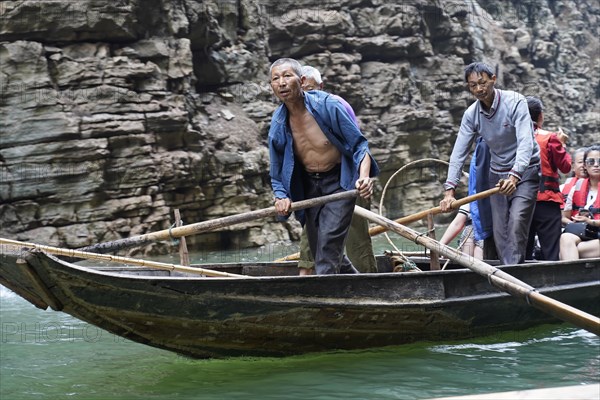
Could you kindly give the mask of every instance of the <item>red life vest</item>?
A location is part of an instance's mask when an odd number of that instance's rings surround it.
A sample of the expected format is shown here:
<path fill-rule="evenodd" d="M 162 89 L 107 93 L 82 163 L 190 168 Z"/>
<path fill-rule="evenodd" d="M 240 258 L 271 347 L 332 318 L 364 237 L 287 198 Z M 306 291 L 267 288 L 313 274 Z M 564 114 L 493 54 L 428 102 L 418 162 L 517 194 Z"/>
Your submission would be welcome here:
<path fill-rule="evenodd" d="M 541 175 L 538 194 L 537 195 L 537 201 L 549 201 L 563 204 L 564 200 L 559 188 L 559 175 L 557 169 L 552 167 L 549 155 L 548 146 L 548 142 L 553 134 L 554 133 L 542 134 L 538 134 L 536 129 L 535 138 L 540 147 L 541 169 Z"/>
<path fill-rule="evenodd" d="M 584 209 L 586 205 L 589 189 L 589 178 L 585 178 L 581 183 L 580 188 L 573 193 L 572 213 L 571 216 L 579 215 L 579 210 Z M 596 198 L 593 204 L 589 209 L 591 215 L 593 215 L 593 219 L 600 220 L 600 195 L 597 194 Z M 600 193 L 600 181 L 598 184 L 598 193 Z"/>
<path fill-rule="evenodd" d="M 563 199 L 565 202 L 568 196 L 568 195 L 572 189 L 576 184 L 577 183 L 579 178 L 575 177 L 572 177 L 567 179 L 564 185 L 562 191 Z"/>

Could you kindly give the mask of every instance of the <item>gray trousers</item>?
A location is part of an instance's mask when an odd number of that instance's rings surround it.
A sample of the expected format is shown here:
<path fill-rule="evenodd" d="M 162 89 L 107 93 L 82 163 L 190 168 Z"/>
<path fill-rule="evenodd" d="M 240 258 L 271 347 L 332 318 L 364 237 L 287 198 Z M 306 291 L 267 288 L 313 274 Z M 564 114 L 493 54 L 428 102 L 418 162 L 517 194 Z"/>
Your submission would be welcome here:
<path fill-rule="evenodd" d="M 310 248 L 315 262 L 315 270 L 317 274 L 357 273 L 358 272 L 344 253 L 344 247 L 355 204 L 355 198 L 326 203 L 321 206 L 306 209 L 306 231 Z M 333 170 L 322 174 L 310 174 L 305 172 L 303 177 L 305 194 L 307 199 L 345 191 L 340 185 L 339 167 Z"/>
<path fill-rule="evenodd" d="M 510 196 L 498 194 L 491 196 L 490 200 L 492 208 L 493 231 L 497 252 L 501 263 L 506 265 L 523 263 L 525 259 L 529 230 L 535 207 L 539 185 L 539 166 L 535 165 L 527 168 L 520 181 L 515 192 Z M 490 187 L 494 187 L 500 179 L 506 179 L 508 174 L 489 173 Z"/>

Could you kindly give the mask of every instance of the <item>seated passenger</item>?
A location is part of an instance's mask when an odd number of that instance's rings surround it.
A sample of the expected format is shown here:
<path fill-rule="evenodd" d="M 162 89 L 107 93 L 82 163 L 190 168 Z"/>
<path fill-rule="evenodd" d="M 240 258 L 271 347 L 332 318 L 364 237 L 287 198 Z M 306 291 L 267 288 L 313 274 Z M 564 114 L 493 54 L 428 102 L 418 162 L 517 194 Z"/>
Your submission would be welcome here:
<path fill-rule="evenodd" d="M 587 178 L 587 173 L 583 161 L 586 148 L 582 147 L 574 151 L 572 157 L 572 161 L 571 176 L 566 179 L 564 183 L 560 185 L 560 189 L 562 193 L 565 203 L 568 195 L 572 189 L 579 179 Z M 570 218 L 565 216 L 564 211 L 562 217 L 562 224 L 565 225 L 570 222 Z M 561 210 L 564 210 L 564 201 L 561 206 Z"/>
<path fill-rule="evenodd" d="M 584 155 L 585 168 L 588 174 L 588 178 L 580 179 L 568 195 L 563 214 L 571 221 L 566 225 L 560 240 L 560 260 L 573 260 L 581 258 L 600 257 L 600 198 L 598 194 L 600 190 L 600 145 L 593 145 L 587 149 Z"/>

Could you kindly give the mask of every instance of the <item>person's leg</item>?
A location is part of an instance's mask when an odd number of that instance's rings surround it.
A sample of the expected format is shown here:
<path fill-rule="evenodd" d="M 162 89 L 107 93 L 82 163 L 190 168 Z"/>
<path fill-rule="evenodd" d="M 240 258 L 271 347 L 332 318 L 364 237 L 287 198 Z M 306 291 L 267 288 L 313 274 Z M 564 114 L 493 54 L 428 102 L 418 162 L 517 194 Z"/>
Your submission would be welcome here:
<path fill-rule="evenodd" d="M 505 255 L 507 253 L 508 237 L 508 216 L 509 204 L 508 197 L 500 194 L 495 194 L 490 197 L 490 201 L 492 213 L 492 217 L 493 237 L 498 257 L 502 264 L 506 264 Z M 497 184 L 500 178 L 499 174 L 490 173 L 490 184 L 492 188 Z"/>
<path fill-rule="evenodd" d="M 352 264 L 362 273 L 372 273 L 377 272 L 377 267 L 372 245 L 371 237 L 369 234 L 369 225 L 366 219 L 355 214 L 353 214 L 345 246 L 347 255 Z M 359 197 L 356 201 L 356 205 L 368 209 L 370 208 L 370 201 Z"/>
<path fill-rule="evenodd" d="M 315 259 L 315 269 L 318 274 L 343 273 L 354 273 L 358 272 L 343 252 L 346 238 L 352 216 L 354 205 L 354 199 L 347 199 L 328 203 L 322 206 L 318 218 L 318 239 L 316 244 Z"/>
<path fill-rule="evenodd" d="M 595 239 L 593 240 L 585 241 L 578 244 L 577 247 L 579 258 L 593 258 L 600 257 L 600 239 Z"/>
<path fill-rule="evenodd" d="M 299 273 L 301 275 L 311 275 L 314 271 L 314 259 L 310 247 L 306 230 L 306 226 L 304 226 L 301 234 L 300 243 L 300 254 L 298 263 Z"/>
<path fill-rule="evenodd" d="M 475 242 L 472 236 L 468 237 L 470 238 L 467 238 L 463 246 L 463 250 L 462 251 L 467 254 L 471 257 L 474 257 L 475 251 Z"/>
<path fill-rule="evenodd" d="M 559 203 L 547 201 L 548 202 L 538 202 L 535 209 L 534 221 L 537 217 L 537 231 L 541 249 L 542 256 L 542 260 L 557 261 L 559 258 L 561 227 L 561 212 Z"/>
<path fill-rule="evenodd" d="M 542 221 L 543 217 L 543 213 L 541 204 L 542 202 L 537 202 L 534 211 L 533 216 L 530 227 L 528 237 L 525 254 L 525 260 L 534 260 L 535 239 L 537 234 L 539 234 L 539 225 Z"/>
<path fill-rule="evenodd" d="M 318 229 L 318 222 L 317 220 L 320 207 L 305 208 L 305 222 L 304 229 L 309 247 L 309 253 L 310 253 L 314 264 L 314 254 L 316 254 L 317 242 L 319 234 Z M 303 180 L 305 196 L 308 199 L 321 196 L 322 194 L 321 189 L 319 184 L 319 180 L 315 180 L 307 176 L 303 176 Z"/>
<path fill-rule="evenodd" d="M 577 247 L 581 240 L 578 236 L 571 233 L 562 233 L 560 237 L 560 260 L 575 260 L 579 259 L 579 252 Z"/>
<path fill-rule="evenodd" d="M 318 207 L 306 209 L 306 230 L 310 247 L 315 261 L 315 270 L 317 274 L 355 273 L 357 272 L 343 252 L 345 242 L 354 208 L 355 198 L 326 203 Z M 305 192 L 306 198 L 312 198 L 344 191 L 339 184 L 339 169 L 337 173 L 325 175 L 317 179 L 308 177 L 305 182 Z"/>
<path fill-rule="evenodd" d="M 525 259 L 525 254 L 529 231 L 536 202 L 539 184 L 538 167 L 530 167 L 525 172 L 514 194 L 508 198 L 509 204 L 509 208 L 507 218 L 508 225 L 506 230 L 508 243 L 506 245 L 503 263 L 508 264 L 516 264 L 523 263 Z"/>
<path fill-rule="evenodd" d="M 484 259 L 484 252 L 483 243 L 479 244 L 476 241 L 476 243 L 473 256 L 475 259 L 482 260 Z"/>

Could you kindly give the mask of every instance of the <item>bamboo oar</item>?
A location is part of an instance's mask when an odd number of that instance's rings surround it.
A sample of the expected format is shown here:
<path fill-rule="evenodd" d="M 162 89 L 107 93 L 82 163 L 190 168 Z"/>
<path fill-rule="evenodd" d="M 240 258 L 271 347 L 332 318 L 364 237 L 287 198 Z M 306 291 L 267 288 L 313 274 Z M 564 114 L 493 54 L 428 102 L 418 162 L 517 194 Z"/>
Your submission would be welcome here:
<path fill-rule="evenodd" d="M 81 248 L 77 250 L 98 253 L 107 253 L 138 246 L 144 245 L 154 241 L 166 240 L 179 237 L 202 233 L 233 225 L 267 217 L 276 216 L 277 212 L 274 206 L 266 208 L 239 214 L 191 224 L 141 235 L 98 244 Z M 348 199 L 357 196 L 357 190 L 351 190 L 292 203 L 291 211 L 295 211 L 322 205 L 326 203 L 344 199 Z"/>
<path fill-rule="evenodd" d="M 499 192 L 500 188 L 495 186 L 494 188 L 465 197 L 452 202 L 451 209 L 457 209 L 461 206 L 474 201 L 486 198 Z M 442 213 L 441 207 L 437 206 L 414 214 L 397 219 L 393 222 L 404 225 L 417 221 L 426 217 L 430 214 L 434 215 Z M 372 236 L 388 231 L 390 229 L 380 225 L 369 229 L 369 234 Z"/>
<path fill-rule="evenodd" d="M 468 203 L 486 198 L 499 192 L 500 188 L 495 186 L 494 188 L 465 197 L 452 203 L 451 209 L 457 209 L 461 206 Z M 420 212 L 399 218 L 393 221 L 399 224 L 409 224 L 424 218 L 431 214 L 433 215 L 441 213 L 441 207 L 437 206 Z M 380 225 L 379 226 L 373 227 L 369 229 L 369 235 L 374 236 L 385 232 L 390 229 Z M 301 253 L 297 252 L 276 260 L 277 262 L 298 260 Z"/>
<path fill-rule="evenodd" d="M 209 276 L 235 278 L 254 278 L 254 277 L 200 268 L 182 266 L 178 265 L 138 259 L 111 255 L 101 254 L 69 249 L 60 248 L 32 243 L 22 242 L 8 239 L 0 238 L 0 244 L 5 244 L 10 245 L 43 251 L 52 254 L 77 258 L 115 262 L 165 270 L 205 275 Z"/>
<path fill-rule="evenodd" d="M 536 291 L 536 289 L 499 269 L 479 260 L 473 258 L 451 247 L 442 244 L 396 222 L 358 206 L 355 206 L 355 213 L 369 220 L 397 233 L 402 236 L 441 254 L 485 277 L 496 287 L 516 297 L 522 298 L 532 305 L 564 321 L 569 322 L 588 331 L 600 336 L 600 318 L 594 316 L 585 312 L 548 297 Z"/>

